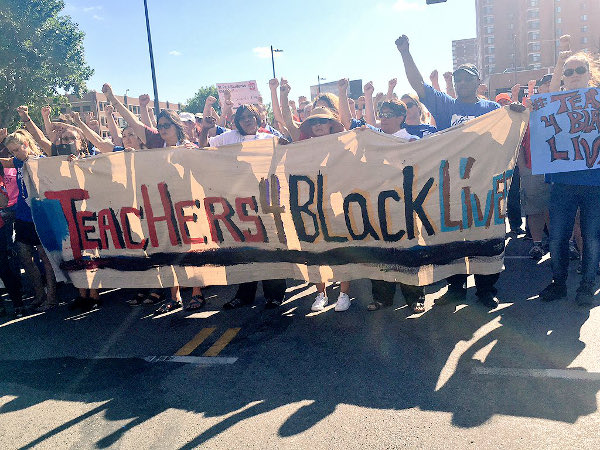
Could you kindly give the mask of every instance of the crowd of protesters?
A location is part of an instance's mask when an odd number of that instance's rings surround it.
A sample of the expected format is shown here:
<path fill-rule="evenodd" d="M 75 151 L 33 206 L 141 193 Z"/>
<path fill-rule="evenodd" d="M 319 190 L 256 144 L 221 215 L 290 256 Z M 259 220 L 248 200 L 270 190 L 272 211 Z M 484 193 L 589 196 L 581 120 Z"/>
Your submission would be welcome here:
<path fill-rule="evenodd" d="M 285 143 L 314 138 L 364 126 L 409 142 L 419 140 L 504 106 L 522 112 L 529 105 L 528 96 L 519 100 L 520 85 L 489 100 L 476 65 L 466 64 L 444 74 L 445 91 L 439 86 L 438 71 L 433 71 L 427 84 L 412 57 L 408 38 L 403 35 L 396 42 L 412 92 L 395 94 L 396 79 L 390 80 L 387 92 L 374 95 L 373 82 L 365 83 L 363 95 L 356 100 L 348 98 L 348 79 L 339 80 L 339 94 L 322 93 L 311 102 L 302 96 L 297 103 L 290 99 L 291 87 L 285 79 L 269 81 L 273 119 L 270 123 L 264 104 L 244 104 L 234 109 L 229 91 L 222 96 L 220 116 L 215 109 L 216 97 L 207 97 L 203 113 L 160 111 L 155 118 L 149 108 L 150 98 L 147 94 L 140 96 L 140 118 L 119 101 L 107 83 L 101 88 L 110 103 L 104 112 L 111 139 L 100 137 L 99 119 L 90 115 L 83 118 L 75 113 L 52 120 L 50 107 L 42 107 L 43 131 L 31 119 L 27 106 L 17 108 L 23 127 L 10 134 L 4 129 L 0 130 L 2 176 L 0 187 L 0 276 L 13 305 L 14 314 L 19 317 L 31 311 L 46 311 L 58 305 L 56 282 L 51 264 L 43 249 L 34 225 L 22 172 L 25 160 L 69 154 L 71 159 L 118 151 L 133 151 L 178 146 L 190 148 L 217 147 L 251 140 L 276 138 Z M 569 258 L 579 259 L 580 282 L 575 301 L 580 306 L 593 306 L 595 281 L 600 261 L 600 169 L 545 175 L 532 175 L 529 129 L 522 142 L 508 199 L 510 234 L 514 237 L 525 233 L 533 240 L 529 256 L 538 261 L 550 251 L 553 282 L 538 295 L 543 302 L 565 298 Z M 561 51 L 554 73 L 528 83 L 528 93 L 544 93 L 600 86 L 599 59 L 582 52 L 572 55 L 568 36 L 562 36 L 559 44 Z M 206 303 L 201 286 L 193 287 L 191 299 L 183 305 L 180 286 L 166 290 L 140 290 L 127 302 L 132 306 L 160 304 L 156 314 L 167 313 L 181 307 L 188 311 L 200 310 Z M 500 274 L 475 275 L 476 299 L 490 310 L 498 306 L 496 283 Z M 397 284 L 372 279 L 372 301 L 366 309 L 372 312 L 392 305 Z M 285 300 L 286 280 L 264 279 L 262 283 L 267 308 L 277 308 Z M 258 282 L 240 284 L 234 298 L 224 304 L 223 309 L 233 309 L 254 303 Z M 455 302 L 465 301 L 467 275 L 456 275 L 447 279 L 448 290 L 440 301 Z M 424 312 L 424 287 L 399 284 L 403 295 L 413 313 Z M 100 305 L 99 291 L 80 289 L 78 297 L 69 304 L 70 308 L 87 311 Z M 341 284 L 334 311 L 346 311 L 351 305 L 348 281 L 338 280 Z M 314 311 L 322 311 L 329 302 L 325 283 L 317 283 L 317 296 L 310 308 Z M 25 305 L 22 291 L 21 268 L 34 291 L 33 299 Z M 120 130 L 113 115 L 116 109 L 128 125 Z M 522 214 L 526 217 L 526 230 L 522 229 Z M 0 314 L 7 313 L 0 304 Z"/>

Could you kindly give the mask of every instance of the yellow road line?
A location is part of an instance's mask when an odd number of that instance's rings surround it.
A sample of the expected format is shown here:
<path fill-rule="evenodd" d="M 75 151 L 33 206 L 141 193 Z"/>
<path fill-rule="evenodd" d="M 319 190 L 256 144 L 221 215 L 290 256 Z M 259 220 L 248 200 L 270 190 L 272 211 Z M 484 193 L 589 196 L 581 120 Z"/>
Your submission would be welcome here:
<path fill-rule="evenodd" d="M 203 356 L 208 357 L 213 357 L 218 355 L 231 341 L 237 334 L 241 328 L 230 328 L 205 352 Z"/>
<path fill-rule="evenodd" d="M 204 328 L 187 343 L 175 353 L 175 356 L 186 356 L 190 354 L 207 338 L 214 332 L 216 328 Z"/>

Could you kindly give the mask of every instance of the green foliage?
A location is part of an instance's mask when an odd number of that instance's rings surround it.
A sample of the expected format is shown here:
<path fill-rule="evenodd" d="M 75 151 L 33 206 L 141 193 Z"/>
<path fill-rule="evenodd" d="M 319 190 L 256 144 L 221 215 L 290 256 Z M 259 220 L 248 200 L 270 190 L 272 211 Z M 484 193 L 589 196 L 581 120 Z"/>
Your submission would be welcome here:
<path fill-rule="evenodd" d="M 200 88 L 192 98 L 187 100 L 186 105 L 183 109 L 188 112 L 195 113 L 199 113 L 203 112 L 205 103 L 207 97 L 212 95 L 214 97 L 218 99 L 218 92 L 215 86 L 206 86 Z M 219 102 L 218 102 L 213 105 L 216 111 L 220 114 L 221 112 Z"/>
<path fill-rule="evenodd" d="M 2 35 L 0 42 L 0 127 L 14 127 L 18 119 L 16 108 L 23 104 L 31 106 L 35 112 L 50 99 L 57 95 L 60 88 L 78 95 L 85 91 L 85 81 L 89 79 L 94 71 L 85 63 L 83 43 L 84 34 L 68 16 L 59 16 L 60 11 L 64 8 L 63 0 L 0 0 L 0 28 Z"/>

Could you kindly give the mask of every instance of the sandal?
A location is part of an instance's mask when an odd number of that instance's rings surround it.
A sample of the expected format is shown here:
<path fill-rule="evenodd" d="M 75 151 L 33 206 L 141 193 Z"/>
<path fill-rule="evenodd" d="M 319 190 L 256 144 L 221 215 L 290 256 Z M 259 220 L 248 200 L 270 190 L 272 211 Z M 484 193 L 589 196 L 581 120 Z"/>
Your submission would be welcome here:
<path fill-rule="evenodd" d="M 165 299 L 164 294 L 157 292 L 151 292 L 148 296 L 144 298 L 142 304 L 145 305 L 154 305 L 159 303 Z"/>
<path fill-rule="evenodd" d="M 146 292 L 140 291 L 136 293 L 135 297 L 131 299 L 126 302 L 129 306 L 139 306 L 143 305 L 147 298 L 147 297 L 145 293 Z"/>
<path fill-rule="evenodd" d="M 202 294 L 198 295 L 196 295 L 192 296 L 190 300 L 186 305 L 184 308 L 185 311 L 194 311 L 202 309 L 205 305 L 206 304 L 206 300 Z"/>
<path fill-rule="evenodd" d="M 381 302 L 377 301 L 374 301 L 369 304 L 368 303 L 367 310 L 370 311 L 376 311 L 393 305 L 390 304 L 385 304 Z"/>
<path fill-rule="evenodd" d="M 160 306 L 154 313 L 155 315 L 159 315 L 171 312 L 181 307 L 182 305 L 181 301 L 177 300 L 170 300 Z"/>
<path fill-rule="evenodd" d="M 421 313 L 425 312 L 425 307 L 424 303 L 420 301 L 415 301 L 417 302 L 411 303 L 408 305 L 414 313 Z"/>

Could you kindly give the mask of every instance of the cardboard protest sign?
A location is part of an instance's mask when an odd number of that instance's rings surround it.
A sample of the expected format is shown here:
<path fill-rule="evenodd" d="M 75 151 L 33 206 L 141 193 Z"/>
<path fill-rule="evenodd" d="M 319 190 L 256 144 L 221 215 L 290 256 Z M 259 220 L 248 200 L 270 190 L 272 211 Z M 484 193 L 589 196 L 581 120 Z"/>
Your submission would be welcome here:
<path fill-rule="evenodd" d="M 458 273 L 497 273 L 503 269 L 506 197 L 518 146 L 528 120 L 528 113 L 517 113 L 503 108 L 460 126 L 411 143 L 364 128 L 280 146 L 276 140 L 255 140 L 216 149 L 171 148 L 107 154 L 70 162 L 61 156 L 28 161 L 26 179 L 37 229 L 45 249 L 77 287 L 146 287 L 219 285 L 273 278 L 294 278 L 313 282 L 367 278 L 425 285 Z"/>
<path fill-rule="evenodd" d="M 256 80 L 251 80 L 249 81 L 226 83 L 217 83 L 217 89 L 219 93 L 219 98 L 222 102 L 225 90 L 229 90 L 231 93 L 231 100 L 235 109 L 242 104 L 255 104 L 259 103 L 260 92 L 258 91 Z"/>
<path fill-rule="evenodd" d="M 536 95 L 532 97 L 533 109 L 530 122 L 531 132 L 531 145 L 532 173 L 537 174 L 565 172 L 594 169 L 600 169 L 600 92 L 598 88 L 590 88 L 571 91 Z"/>

